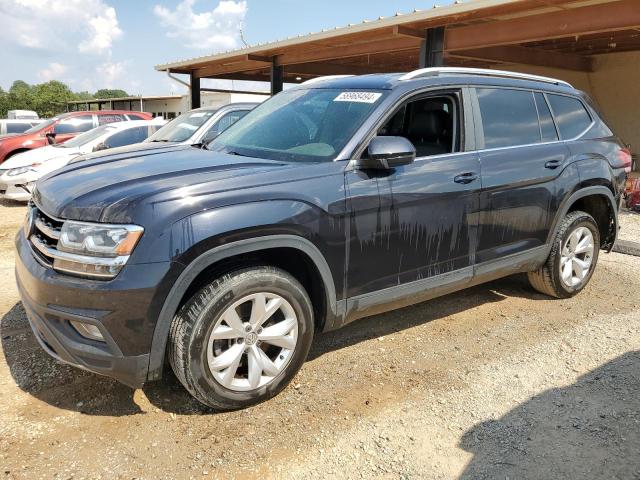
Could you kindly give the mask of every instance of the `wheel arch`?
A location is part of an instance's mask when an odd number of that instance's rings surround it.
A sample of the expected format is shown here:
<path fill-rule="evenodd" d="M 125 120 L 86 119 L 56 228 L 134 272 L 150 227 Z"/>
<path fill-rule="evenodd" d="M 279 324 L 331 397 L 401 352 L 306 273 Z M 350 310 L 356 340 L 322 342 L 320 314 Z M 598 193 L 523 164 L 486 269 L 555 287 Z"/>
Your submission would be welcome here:
<path fill-rule="evenodd" d="M 313 268 L 317 277 L 311 279 L 307 284 L 317 288 L 316 281 L 321 281 L 321 293 L 313 289 L 309 293 L 316 308 L 325 316 L 316 320 L 317 325 L 322 328 L 325 322 L 329 324 L 340 315 L 332 273 L 323 255 L 313 243 L 303 237 L 281 234 L 283 235 L 271 235 L 237 241 L 216 247 L 203 253 L 187 265 L 173 285 L 168 294 L 158 317 L 153 336 L 149 361 L 148 380 L 155 380 L 161 378 L 164 363 L 169 329 L 174 316 L 180 307 L 188 293 L 193 290 L 204 277 L 211 278 L 206 272 L 223 274 L 236 267 L 260 263 L 275 252 L 287 250 L 298 255 L 297 259 L 306 259 L 308 266 Z M 291 271 L 292 268 L 282 268 L 298 278 L 297 271 Z"/>
<path fill-rule="evenodd" d="M 553 227 L 550 231 L 547 243 L 550 246 L 554 239 L 560 224 L 560 220 L 573 211 L 580 210 L 590 214 L 595 220 L 598 225 L 600 233 L 600 247 L 610 252 L 616 239 L 618 228 L 618 210 L 614 196 L 611 190 L 605 186 L 592 186 L 580 189 L 567 197 L 555 217 Z"/>

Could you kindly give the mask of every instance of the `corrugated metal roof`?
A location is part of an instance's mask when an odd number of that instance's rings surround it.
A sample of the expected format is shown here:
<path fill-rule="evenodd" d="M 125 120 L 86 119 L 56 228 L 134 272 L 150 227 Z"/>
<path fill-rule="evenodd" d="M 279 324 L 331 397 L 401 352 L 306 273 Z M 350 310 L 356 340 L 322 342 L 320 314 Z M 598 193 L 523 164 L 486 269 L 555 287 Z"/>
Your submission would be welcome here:
<path fill-rule="evenodd" d="M 472 11 L 487 8 L 518 3 L 523 0 L 457 0 L 448 6 L 440 6 L 436 5 L 432 8 L 427 10 L 415 10 L 410 13 L 402 13 L 398 12 L 392 17 L 380 17 L 374 20 L 364 20 L 358 24 L 351 24 L 341 27 L 337 27 L 303 35 L 262 43 L 239 49 L 162 64 L 154 66 L 156 70 L 163 71 L 188 67 L 192 65 L 222 60 L 240 55 L 251 54 L 257 54 L 266 50 L 272 50 L 314 41 L 355 33 L 364 32 L 381 28 L 428 20 L 443 19 Z"/>

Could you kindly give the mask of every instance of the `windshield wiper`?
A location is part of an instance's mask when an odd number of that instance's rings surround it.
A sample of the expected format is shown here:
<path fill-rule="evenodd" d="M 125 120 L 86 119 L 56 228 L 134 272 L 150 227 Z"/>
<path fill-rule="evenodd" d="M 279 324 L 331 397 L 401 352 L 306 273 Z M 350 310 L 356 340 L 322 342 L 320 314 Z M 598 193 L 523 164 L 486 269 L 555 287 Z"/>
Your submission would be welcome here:
<path fill-rule="evenodd" d="M 150 140 L 150 142 L 171 142 L 170 140 L 166 139 L 152 139 L 154 140 Z"/>

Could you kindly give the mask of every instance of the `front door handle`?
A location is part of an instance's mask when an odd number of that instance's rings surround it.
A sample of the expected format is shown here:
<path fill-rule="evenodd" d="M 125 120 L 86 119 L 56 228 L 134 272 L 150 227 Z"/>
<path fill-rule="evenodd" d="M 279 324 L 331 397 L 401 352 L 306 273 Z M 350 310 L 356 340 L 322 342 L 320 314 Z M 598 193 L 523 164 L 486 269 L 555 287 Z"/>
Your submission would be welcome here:
<path fill-rule="evenodd" d="M 562 165 L 562 160 L 560 159 L 554 159 L 556 160 L 551 160 L 546 162 L 545 164 L 545 168 L 551 169 L 555 169 Z"/>
<path fill-rule="evenodd" d="M 454 181 L 455 183 L 466 184 L 470 183 L 478 179 L 478 174 L 474 172 L 467 172 L 458 175 L 454 177 Z"/>

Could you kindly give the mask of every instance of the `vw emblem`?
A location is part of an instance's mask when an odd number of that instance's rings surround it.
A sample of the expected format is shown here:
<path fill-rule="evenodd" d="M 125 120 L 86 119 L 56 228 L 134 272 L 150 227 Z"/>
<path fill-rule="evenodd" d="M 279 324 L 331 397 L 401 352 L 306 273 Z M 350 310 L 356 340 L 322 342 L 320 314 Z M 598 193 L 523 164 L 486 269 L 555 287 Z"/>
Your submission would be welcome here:
<path fill-rule="evenodd" d="M 245 336 L 245 341 L 246 345 L 251 346 L 257 343 L 258 339 L 258 335 L 254 332 L 250 332 Z"/>

